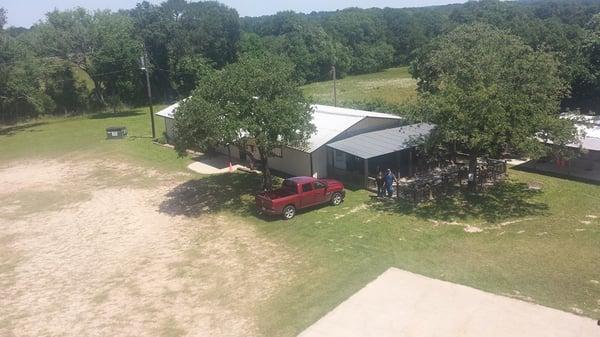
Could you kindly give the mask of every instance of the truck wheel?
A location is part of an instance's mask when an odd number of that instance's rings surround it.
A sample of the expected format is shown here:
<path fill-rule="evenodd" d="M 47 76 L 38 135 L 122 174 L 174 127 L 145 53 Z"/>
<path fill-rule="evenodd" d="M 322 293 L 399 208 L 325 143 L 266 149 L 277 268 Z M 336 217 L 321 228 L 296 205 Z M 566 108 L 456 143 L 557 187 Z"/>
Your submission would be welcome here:
<path fill-rule="evenodd" d="M 289 220 L 293 218 L 294 217 L 296 212 L 296 208 L 292 205 L 287 205 L 283 210 L 283 214 L 282 212 L 283 217 L 285 220 Z"/>
<path fill-rule="evenodd" d="M 337 206 L 341 204 L 343 200 L 342 194 L 338 192 L 337 192 L 333 194 L 331 199 L 331 203 L 333 206 Z"/>

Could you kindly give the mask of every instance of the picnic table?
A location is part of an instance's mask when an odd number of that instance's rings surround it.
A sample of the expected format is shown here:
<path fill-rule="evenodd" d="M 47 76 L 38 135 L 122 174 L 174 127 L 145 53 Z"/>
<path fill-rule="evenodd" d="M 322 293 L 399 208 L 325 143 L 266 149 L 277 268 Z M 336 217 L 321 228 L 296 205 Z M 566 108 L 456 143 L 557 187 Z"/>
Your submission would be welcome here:
<path fill-rule="evenodd" d="M 464 163 L 458 162 L 442 167 L 435 168 L 425 173 L 418 174 L 409 178 L 399 178 L 396 187 L 396 197 L 411 200 L 415 202 L 419 202 L 443 195 L 449 192 L 452 187 L 461 186 L 468 182 L 468 163 Z M 478 185 L 483 186 L 488 183 L 495 183 L 500 177 L 506 173 L 506 162 L 498 160 L 480 159 L 478 163 L 477 171 L 478 170 L 477 181 Z"/>

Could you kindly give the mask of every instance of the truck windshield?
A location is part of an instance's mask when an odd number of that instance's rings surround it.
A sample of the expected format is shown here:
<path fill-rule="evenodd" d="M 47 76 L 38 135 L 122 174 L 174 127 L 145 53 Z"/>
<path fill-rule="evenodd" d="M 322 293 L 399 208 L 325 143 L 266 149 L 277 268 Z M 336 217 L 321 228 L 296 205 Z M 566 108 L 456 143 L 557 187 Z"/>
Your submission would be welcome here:
<path fill-rule="evenodd" d="M 290 180 L 284 180 L 284 181 L 282 185 L 282 190 L 286 191 L 286 193 L 293 194 L 297 193 L 297 187 L 296 183 Z"/>

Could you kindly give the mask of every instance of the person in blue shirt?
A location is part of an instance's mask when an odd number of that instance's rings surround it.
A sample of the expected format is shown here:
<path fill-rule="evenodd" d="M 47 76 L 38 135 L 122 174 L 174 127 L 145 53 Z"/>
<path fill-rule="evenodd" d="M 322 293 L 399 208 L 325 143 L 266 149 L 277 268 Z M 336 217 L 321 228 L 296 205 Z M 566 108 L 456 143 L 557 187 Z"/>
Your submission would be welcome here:
<path fill-rule="evenodd" d="M 392 197 L 393 196 L 394 188 L 394 183 L 397 182 L 397 179 L 390 169 L 388 169 L 384 178 L 386 188 L 388 197 Z"/>

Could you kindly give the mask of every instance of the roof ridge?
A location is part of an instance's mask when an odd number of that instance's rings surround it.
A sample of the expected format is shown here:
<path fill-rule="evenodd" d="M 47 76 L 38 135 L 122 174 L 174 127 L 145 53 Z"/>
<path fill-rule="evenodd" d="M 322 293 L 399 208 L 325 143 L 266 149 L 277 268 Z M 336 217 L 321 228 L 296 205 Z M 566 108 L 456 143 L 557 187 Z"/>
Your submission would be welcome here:
<path fill-rule="evenodd" d="M 316 104 L 311 105 L 315 110 L 314 112 L 322 113 L 326 114 L 353 117 L 360 117 L 364 118 L 369 117 L 389 118 L 396 119 L 403 119 L 402 117 L 397 115 L 388 113 L 356 109 L 340 107 L 324 105 Z"/>

